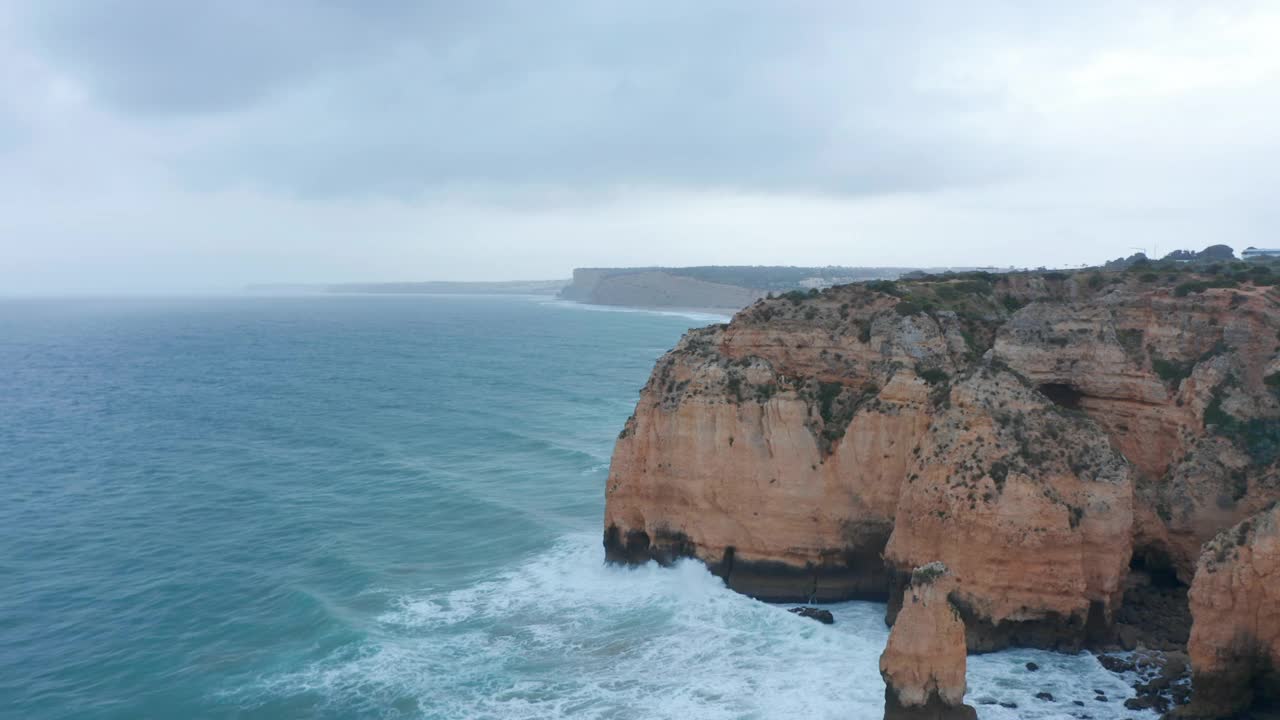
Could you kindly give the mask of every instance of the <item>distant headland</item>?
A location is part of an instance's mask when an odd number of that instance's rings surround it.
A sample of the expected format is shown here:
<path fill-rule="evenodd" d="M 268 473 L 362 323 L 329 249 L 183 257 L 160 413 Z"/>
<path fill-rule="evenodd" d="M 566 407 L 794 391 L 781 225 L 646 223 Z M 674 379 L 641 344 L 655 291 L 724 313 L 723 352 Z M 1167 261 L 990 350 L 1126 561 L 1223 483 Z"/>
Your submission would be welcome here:
<path fill-rule="evenodd" d="M 858 267 L 836 266 L 814 267 L 784 266 L 697 266 L 693 267 L 648 267 L 580 268 L 574 270 L 573 279 L 558 295 L 564 299 L 602 305 L 649 307 L 692 307 L 726 310 L 738 310 L 772 293 L 778 294 L 798 290 L 806 291 L 859 281 L 897 278 L 921 270 L 908 267 Z"/>

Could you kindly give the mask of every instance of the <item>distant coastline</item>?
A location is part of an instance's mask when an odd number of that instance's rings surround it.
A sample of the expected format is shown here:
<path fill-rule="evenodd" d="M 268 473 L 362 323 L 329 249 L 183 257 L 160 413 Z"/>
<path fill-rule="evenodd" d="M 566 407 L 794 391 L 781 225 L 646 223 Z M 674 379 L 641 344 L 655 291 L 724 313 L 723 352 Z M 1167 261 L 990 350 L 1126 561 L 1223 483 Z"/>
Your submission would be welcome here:
<path fill-rule="evenodd" d="M 862 281 L 895 279 L 922 270 L 908 267 L 790 266 L 697 266 L 693 267 L 648 267 L 576 268 L 572 280 L 557 295 L 562 299 L 599 305 L 645 308 L 695 308 L 712 309 L 717 314 L 732 314 L 771 294 L 817 291 L 828 287 Z M 954 270 L 958 268 L 931 268 L 930 271 Z"/>
<path fill-rule="evenodd" d="M 575 268 L 571 279 L 508 281 L 473 281 L 359 282 L 320 284 L 272 283 L 249 285 L 246 291 L 271 293 L 520 295 L 541 296 L 588 305 L 727 317 L 771 294 L 814 291 L 859 281 L 890 280 L 921 273 L 982 269 L 986 268 L 929 268 L 854 266 L 711 266 L 669 267 L 649 266 L 645 267 Z"/>

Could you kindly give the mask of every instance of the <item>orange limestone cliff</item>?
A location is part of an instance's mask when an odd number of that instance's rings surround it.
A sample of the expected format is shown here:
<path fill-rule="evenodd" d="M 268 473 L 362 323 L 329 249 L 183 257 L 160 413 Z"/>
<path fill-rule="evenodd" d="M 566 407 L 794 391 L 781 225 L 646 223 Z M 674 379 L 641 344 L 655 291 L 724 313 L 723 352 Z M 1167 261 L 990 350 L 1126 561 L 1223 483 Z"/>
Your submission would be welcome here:
<path fill-rule="evenodd" d="M 967 654 L 964 622 L 947 596 L 955 589 L 955 580 L 943 562 L 933 562 L 914 570 L 902 600 L 902 607 L 880 660 L 880 671 L 886 685 L 886 720 L 966 720 L 976 717 L 976 710 L 963 704 L 966 687 Z"/>
<path fill-rule="evenodd" d="M 1280 497 L 1280 340 L 1280 292 L 1252 273 L 1239 279 L 1181 272 L 966 275 L 850 285 L 762 300 L 738 313 L 731 323 L 691 331 L 658 362 L 615 446 L 606 492 L 604 540 L 608 560 L 633 563 L 697 557 L 736 590 L 770 600 L 889 599 L 892 617 L 910 569 L 937 559 L 947 563 L 956 586 L 950 595 L 966 624 L 970 650 L 989 650 L 1013 644 L 1072 649 L 1108 634 L 1123 602 L 1130 568 L 1185 584 L 1192 581 L 1201 544 Z"/>
<path fill-rule="evenodd" d="M 1222 533 L 1204 547 L 1189 597 L 1194 620 L 1188 648 L 1194 672 L 1195 701 L 1182 715 L 1186 717 L 1230 717 L 1253 707 L 1280 710 L 1280 503 Z"/>
<path fill-rule="evenodd" d="M 902 574 L 933 557 L 949 565 L 957 579 L 954 598 L 970 628 L 970 648 L 983 651 L 1013 644 L 1076 650 L 1090 629 L 1105 630 L 1121 600 L 1121 588 L 1129 567 L 1133 519 L 1133 489 L 1125 459 L 1108 444 L 1106 436 L 1088 416 L 1058 407 L 1008 370 L 983 366 L 954 384 L 921 440 L 901 489 L 894 530 L 885 552 L 886 561 Z"/>

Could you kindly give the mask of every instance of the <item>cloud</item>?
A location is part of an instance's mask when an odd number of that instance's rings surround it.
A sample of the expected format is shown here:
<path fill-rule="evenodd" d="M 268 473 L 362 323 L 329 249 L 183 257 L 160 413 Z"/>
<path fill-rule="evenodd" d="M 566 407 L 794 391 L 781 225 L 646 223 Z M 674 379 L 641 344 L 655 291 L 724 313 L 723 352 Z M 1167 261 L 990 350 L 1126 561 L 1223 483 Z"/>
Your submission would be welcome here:
<path fill-rule="evenodd" d="M 969 98 L 916 82 L 921 51 L 910 13 L 885 12 L 879 3 L 814 5 L 815 12 L 798 12 L 775 3 L 654 3 L 497 3 L 458 11 L 459 4 L 373 3 L 212 3 L 191 5 L 130 0 L 34 11 L 42 49 L 61 70 L 77 77 L 94 97 L 141 122 L 169 125 L 186 117 L 209 115 L 216 128 L 198 149 L 177 159 L 193 180 L 216 183 L 255 182 L 307 194 L 410 193 L 447 184 L 556 184 L 589 188 L 604 184 L 676 185 L 787 189 L 862 194 L 925 190 L 989 180 L 1013 172 L 1018 162 L 984 134 L 959 131 L 974 108 Z"/>
<path fill-rule="evenodd" d="M 1280 151 L 1280 59 L 1271 40 L 1280 27 L 1280 12 L 1266 3 L 1173 2 L 1157 5 L 1084 2 L 768 2 L 764 0 L 426 3 L 408 0 L 175 3 L 158 0 L 102 0 L 92 3 L 26 0 L 0 6 L 0 180 L 0 284 L 79 286 L 108 264 L 132 284 L 271 280 L 558 276 L 576 264 L 754 262 L 1076 264 L 1126 253 L 1132 244 L 1265 244 L 1277 217 L 1268 189 L 1280 182 L 1280 169 L 1259 160 Z M 520 261 L 495 267 L 493 257 Z"/>

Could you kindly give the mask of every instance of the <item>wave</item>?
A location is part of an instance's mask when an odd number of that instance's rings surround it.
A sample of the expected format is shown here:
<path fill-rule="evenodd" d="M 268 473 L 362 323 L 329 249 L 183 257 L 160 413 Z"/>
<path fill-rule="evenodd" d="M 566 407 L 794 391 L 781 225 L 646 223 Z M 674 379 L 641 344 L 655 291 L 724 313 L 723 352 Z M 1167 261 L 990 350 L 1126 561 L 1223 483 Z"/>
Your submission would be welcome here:
<path fill-rule="evenodd" d="M 824 718 L 879 717 L 885 689 L 878 673 L 878 658 L 887 638 L 882 605 L 856 602 L 831 605 L 837 625 L 825 626 L 731 592 L 699 562 L 684 561 L 671 568 L 604 566 L 597 533 L 574 533 L 519 567 L 466 587 L 405 596 L 376 618 L 367 639 L 305 669 L 272 676 L 244 690 L 240 700 L 249 706 L 308 695 L 315 696 L 322 714 L 399 717 L 407 706 L 414 717 L 496 719 L 549 718 Z M 970 658 L 968 701 L 1015 703 L 1017 710 L 984 703 L 977 708 L 983 719 L 1073 717 L 1071 699 L 1084 699 L 1093 718 L 1154 717 L 1122 708 L 1130 688 L 1086 654 L 1071 656 L 1021 649 Z M 1105 704 L 1093 700 L 1093 688 L 1104 690 L 1113 700 Z M 1038 691 L 1052 692 L 1056 704 L 1033 698 Z M 1029 660 L 1042 666 L 1036 674 L 1024 669 Z"/>

